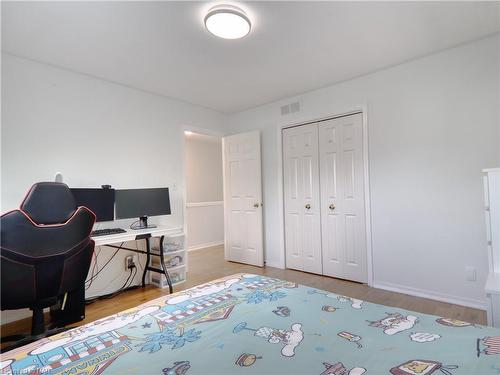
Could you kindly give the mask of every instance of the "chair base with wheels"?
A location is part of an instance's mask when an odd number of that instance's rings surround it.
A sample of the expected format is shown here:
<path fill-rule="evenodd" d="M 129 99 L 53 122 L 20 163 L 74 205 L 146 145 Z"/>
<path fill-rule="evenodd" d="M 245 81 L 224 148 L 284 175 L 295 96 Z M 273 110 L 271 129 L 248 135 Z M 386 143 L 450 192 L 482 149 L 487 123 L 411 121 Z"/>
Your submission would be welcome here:
<path fill-rule="evenodd" d="M 45 323 L 45 316 L 43 308 L 36 308 L 31 311 L 33 311 L 31 322 L 32 328 L 30 333 L 17 334 L 6 336 L 1 338 L 2 349 L 0 351 L 2 353 L 28 344 L 43 338 L 48 337 L 63 332 L 72 328 L 73 327 L 52 327 L 50 324 L 47 330 Z M 6 347 L 2 345 L 7 344 Z M 8 343 L 14 343 L 9 345 Z"/>

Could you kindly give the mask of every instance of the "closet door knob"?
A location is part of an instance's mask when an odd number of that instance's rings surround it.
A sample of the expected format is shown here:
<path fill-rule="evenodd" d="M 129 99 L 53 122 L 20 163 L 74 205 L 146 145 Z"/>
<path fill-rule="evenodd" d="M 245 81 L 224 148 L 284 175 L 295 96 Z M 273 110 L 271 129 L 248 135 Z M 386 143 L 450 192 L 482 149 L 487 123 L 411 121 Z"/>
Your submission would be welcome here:
<path fill-rule="evenodd" d="M 306 204 L 305 207 L 305 208 L 309 210 L 310 208 L 311 210 L 311 205 L 310 204 Z"/>
<path fill-rule="evenodd" d="M 252 206 L 255 208 L 259 208 L 259 203 L 256 203 Z"/>
<path fill-rule="evenodd" d="M 335 210 L 336 206 L 334 204 L 330 204 L 329 207 L 330 210 Z"/>

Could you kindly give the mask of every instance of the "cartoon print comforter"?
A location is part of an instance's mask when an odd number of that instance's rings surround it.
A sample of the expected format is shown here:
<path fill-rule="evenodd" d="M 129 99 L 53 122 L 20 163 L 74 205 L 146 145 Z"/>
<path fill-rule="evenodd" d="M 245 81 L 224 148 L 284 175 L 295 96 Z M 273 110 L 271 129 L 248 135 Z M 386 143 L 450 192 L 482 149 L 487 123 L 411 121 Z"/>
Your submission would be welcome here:
<path fill-rule="evenodd" d="M 401 375 L 500 374 L 500 330 L 471 324 L 451 319 L 437 317 L 369 303 L 277 279 L 247 274 L 238 274 L 195 287 L 173 295 L 162 297 L 126 311 L 3 354 L 0 374 L 155 374 L 160 375 L 205 374 L 303 374 L 336 375 L 386 374 Z"/>

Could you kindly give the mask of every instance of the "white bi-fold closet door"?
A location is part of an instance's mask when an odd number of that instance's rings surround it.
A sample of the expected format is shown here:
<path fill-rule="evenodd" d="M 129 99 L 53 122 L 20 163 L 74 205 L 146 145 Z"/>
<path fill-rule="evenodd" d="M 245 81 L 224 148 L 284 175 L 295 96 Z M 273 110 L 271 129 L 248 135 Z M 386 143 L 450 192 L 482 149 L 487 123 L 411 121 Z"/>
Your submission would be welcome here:
<path fill-rule="evenodd" d="M 356 114 L 283 130 L 284 186 L 285 220 L 286 267 L 361 282 L 367 282 L 367 264 L 364 186 L 363 133 L 362 114 Z"/>
<path fill-rule="evenodd" d="M 320 122 L 319 127 L 319 145 L 321 192 L 322 257 L 323 263 L 323 274 L 336 277 L 362 282 L 367 282 L 367 267 L 364 172 L 362 113 Z"/>
<path fill-rule="evenodd" d="M 285 225 L 285 235 L 286 261 L 287 267 L 314 273 L 322 273 L 320 203 L 318 149 L 318 127 L 316 123 L 292 128 L 284 129 L 283 134 L 284 177 Z"/>

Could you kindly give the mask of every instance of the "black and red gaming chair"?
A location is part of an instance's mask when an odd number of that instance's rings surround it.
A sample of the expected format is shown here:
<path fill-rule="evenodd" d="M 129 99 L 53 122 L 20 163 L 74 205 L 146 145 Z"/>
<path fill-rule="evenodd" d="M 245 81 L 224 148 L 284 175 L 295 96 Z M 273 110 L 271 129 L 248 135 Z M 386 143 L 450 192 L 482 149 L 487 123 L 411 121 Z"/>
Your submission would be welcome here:
<path fill-rule="evenodd" d="M 18 209 L 3 214 L 0 219 L 1 231 L 1 310 L 28 308 L 33 311 L 31 336 L 22 340 L 24 344 L 50 334 L 46 330 L 43 309 L 54 305 L 64 300 L 66 295 L 83 287 L 90 265 L 94 248 L 94 241 L 89 237 L 96 217 L 87 207 L 77 207 L 73 195 L 66 184 L 53 182 L 41 182 L 32 186 Z"/>

